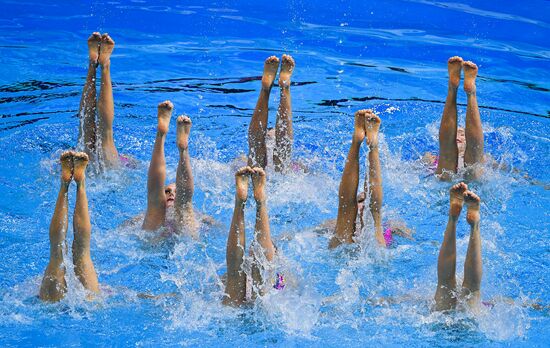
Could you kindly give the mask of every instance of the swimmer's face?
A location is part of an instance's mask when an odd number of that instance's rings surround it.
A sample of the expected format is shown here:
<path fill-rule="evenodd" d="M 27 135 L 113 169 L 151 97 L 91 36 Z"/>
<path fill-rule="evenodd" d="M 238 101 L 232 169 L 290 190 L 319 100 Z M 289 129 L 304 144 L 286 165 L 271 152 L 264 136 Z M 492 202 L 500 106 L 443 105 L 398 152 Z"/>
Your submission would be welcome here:
<path fill-rule="evenodd" d="M 176 191 L 176 185 L 173 183 L 168 185 L 165 188 L 166 206 L 167 207 L 172 207 L 174 204 L 175 197 Z"/>
<path fill-rule="evenodd" d="M 465 150 L 466 144 L 465 132 L 464 128 L 459 127 L 457 130 L 457 138 L 456 140 L 459 152 L 463 152 Z"/>

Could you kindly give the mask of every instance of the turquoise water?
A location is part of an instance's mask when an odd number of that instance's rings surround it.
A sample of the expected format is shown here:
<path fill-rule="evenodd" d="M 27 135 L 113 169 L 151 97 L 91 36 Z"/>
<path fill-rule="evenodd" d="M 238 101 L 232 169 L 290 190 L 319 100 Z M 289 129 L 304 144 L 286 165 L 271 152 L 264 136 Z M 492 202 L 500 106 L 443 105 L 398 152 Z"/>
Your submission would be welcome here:
<path fill-rule="evenodd" d="M 490 4 L 419 1 L 389 1 L 373 5 L 360 2 L 220 2 L 211 5 L 132 2 L 41 3 L 4 1 L 0 5 L 0 237 L 0 340 L 3 346 L 28 345 L 143 345 L 260 346 L 276 344 L 291 346 L 438 345 L 546 346 L 550 338 L 548 309 L 536 310 L 521 305 L 532 300 L 548 307 L 549 259 L 548 185 L 549 171 L 549 4 L 543 1 Z M 268 55 L 292 54 L 297 63 L 292 86 L 296 155 L 311 168 L 309 174 L 271 175 L 268 190 L 272 233 L 283 256 L 279 265 L 294 285 L 269 295 L 248 309 L 225 308 L 220 304 L 223 288 L 220 277 L 225 271 L 225 243 L 233 206 L 232 159 L 247 152 L 246 131 L 257 97 L 263 61 Z M 415 161 L 426 151 L 437 151 L 437 129 L 446 91 L 446 59 L 455 54 L 474 61 L 480 66 L 477 90 L 488 153 L 511 168 L 503 171 L 489 169 L 485 180 L 475 188 L 482 199 L 484 276 L 482 286 L 484 300 L 506 298 L 475 319 L 464 314 L 442 315 L 428 311 L 436 283 L 436 260 L 446 220 L 448 185 L 437 182 Z M 87 180 L 92 224 L 92 255 L 104 293 L 99 301 L 87 302 L 68 265 L 69 293 L 60 304 L 43 305 L 36 297 L 49 252 L 48 228 L 59 185 L 57 159 L 62 151 L 77 144 L 78 130 L 77 110 L 87 62 L 86 37 L 93 31 L 109 32 L 117 43 L 112 59 L 115 106 L 115 141 L 119 150 L 142 161 L 139 167 Z M 336 216 L 338 184 L 351 137 L 353 111 L 367 107 L 375 109 L 382 119 L 381 142 L 386 218 L 400 218 L 416 231 L 414 242 L 401 241 L 395 249 L 377 251 L 367 236 L 358 249 L 327 251 L 328 237 L 311 231 L 315 225 Z M 203 231 L 199 243 L 181 237 L 154 246 L 143 231 L 118 226 L 144 210 L 146 203 L 146 173 L 154 139 L 157 102 L 168 99 L 175 104 L 175 114 L 186 113 L 194 120 L 190 145 L 196 184 L 195 207 L 219 220 L 220 226 Z M 174 128 L 167 138 L 168 179 L 174 179 L 177 153 Z M 462 220 L 458 230 L 457 271 L 461 273 L 469 233 Z M 278 96 L 274 88 L 270 102 L 270 124 L 274 125 Z M 380 307 L 371 303 L 384 296 L 402 300 L 398 303 Z M 141 299 L 138 293 L 175 294 L 155 300 Z M 459 120 L 464 123 L 465 94 L 459 94 Z M 249 241 L 253 226 L 253 204 L 247 211 Z"/>

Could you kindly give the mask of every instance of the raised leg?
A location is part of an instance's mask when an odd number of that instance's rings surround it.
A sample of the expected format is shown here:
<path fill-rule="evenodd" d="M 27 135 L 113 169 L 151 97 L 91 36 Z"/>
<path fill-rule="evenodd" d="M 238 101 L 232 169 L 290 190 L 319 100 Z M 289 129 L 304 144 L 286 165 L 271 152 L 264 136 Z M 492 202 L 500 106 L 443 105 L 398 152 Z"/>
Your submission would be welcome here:
<path fill-rule="evenodd" d="M 74 154 L 74 172 L 73 176 L 77 186 L 76 202 L 73 219 L 74 236 L 73 245 L 73 259 L 75 274 L 85 288 L 90 291 L 95 293 L 99 293 L 99 285 L 96 272 L 91 258 L 90 249 L 91 228 L 85 182 L 85 172 L 88 161 L 88 156 L 83 152 Z"/>
<path fill-rule="evenodd" d="M 479 304 L 480 298 L 480 288 L 482 277 L 482 264 L 481 245 L 480 230 L 479 226 L 480 218 L 479 208 L 480 204 L 480 198 L 471 191 L 466 191 L 464 194 L 464 200 L 468 207 L 467 214 L 467 221 L 470 226 L 470 236 L 464 267 L 464 279 L 462 287 L 462 296 L 465 297 L 472 308 L 476 308 Z"/>
<path fill-rule="evenodd" d="M 478 179 L 481 175 L 481 168 L 475 165 L 483 162 L 484 154 L 484 138 L 476 94 L 476 86 L 475 81 L 477 76 L 478 68 L 472 61 L 463 62 L 464 76 L 464 89 L 467 95 L 466 127 L 465 128 L 466 147 L 464 155 L 464 163 L 466 167 L 473 167 L 468 169 L 468 176 L 472 179 Z"/>
<path fill-rule="evenodd" d="M 448 88 L 448 92 L 441 121 L 439 132 L 439 156 L 438 165 L 435 173 L 439 175 L 442 180 L 450 180 L 450 173 L 456 173 L 458 162 L 458 147 L 456 142 L 457 134 L 457 107 L 456 100 L 462 65 L 462 58 L 455 56 L 448 59 L 448 71 L 449 75 Z"/>
<path fill-rule="evenodd" d="M 439 253 L 437 270 L 438 278 L 438 282 L 435 297 L 435 310 L 439 311 L 451 309 L 456 306 L 456 298 L 455 294 L 456 286 L 456 227 L 458 218 L 460 215 L 464 201 L 463 194 L 467 189 L 467 184 L 460 183 L 453 186 L 450 191 L 450 204 L 449 215 L 446 229 L 444 234 L 444 238 Z"/>
<path fill-rule="evenodd" d="M 370 195 L 369 207 L 373 218 L 375 230 L 375 237 L 380 246 L 386 246 L 383 234 L 382 221 L 382 207 L 383 199 L 382 178 L 381 167 L 379 158 L 378 139 L 378 135 L 381 119 L 369 110 L 368 110 L 365 127 L 366 133 L 366 142 L 369 148 L 368 161 L 369 161 L 368 182 L 366 190 Z"/>
<path fill-rule="evenodd" d="M 102 160 L 106 168 L 111 168 L 119 166 L 119 159 L 118 152 L 115 146 L 113 135 L 114 105 L 110 68 L 110 59 L 115 43 L 108 34 L 104 34 L 101 38 L 100 54 L 98 61 L 101 68 L 101 79 L 100 92 L 98 104 L 100 138 L 101 142 Z"/>
<path fill-rule="evenodd" d="M 44 274 L 39 293 L 40 299 L 44 301 L 56 302 L 62 299 L 67 291 L 67 287 L 65 279 L 65 267 L 63 263 L 63 252 L 66 247 L 65 241 L 68 224 L 68 200 L 67 196 L 68 188 L 73 176 L 73 151 L 67 151 L 62 154 L 60 159 L 61 163 L 61 186 L 59 191 L 53 216 L 50 225 L 49 233 L 50 243 L 50 260 Z"/>
<path fill-rule="evenodd" d="M 151 160 L 148 171 L 147 196 L 147 208 L 142 228 L 146 230 L 155 230 L 161 227 L 165 223 L 166 207 L 166 196 L 164 190 L 166 175 L 166 165 L 164 151 L 164 147 L 166 135 L 169 128 L 170 120 L 173 109 L 173 105 L 169 100 L 158 104 L 158 120 L 156 137 Z"/>
<path fill-rule="evenodd" d="M 245 240 L 244 209 L 248 194 L 248 187 L 249 175 L 254 171 L 249 167 L 243 167 L 235 173 L 236 187 L 235 206 L 227 242 L 226 257 L 227 271 L 226 296 L 222 302 L 227 305 L 239 305 L 245 302 L 246 298 L 246 274 L 242 269 L 242 265 L 244 260 Z"/>
<path fill-rule="evenodd" d="M 271 238 L 268 212 L 267 207 L 267 196 L 265 191 L 266 181 L 266 176 L 264 170 L 260 167 L 255 167 L 251 175 L 254 189 L 254 196 L 256 203 L 256 217 L 254 238 L 256 243 L 260 246 L 263 253 L 263 256 L 258 255 L 253 252 L 253 258 L 254 256 L 252 273 L 254 288 L 259 290 L 260 294 L 264 292 L 264 281 L 261 275 L 265 265 L 265 262 L 272 262 L 274 258 L 276 250 Z"/>
<path fill-rule="evenodd" d="M 276 171 L 281 172 L 285 171 L 289 166 L 291 160 L 293 141 L 292 113 L 290 87 L 291 83 L 291 76 L 295 66 L 295 62 L 291 56 L 286 54 L 282 56 L 281 69 L 279 75 L 280 97 L 280 102 L 277 114 L 276 125 L 275 131 L 276 135 L 275 145 L 273 157 L 274 166 Z"/>
<path fill-rule="evenodd" d="M 359 180 L 359 153 L 361 144 L 365 138 L 365 121 L 369 110 L 360 110 L 355 113 L 355 122 L 351 145 L 347 157 L 339 188 L 339 201 L 337 218 L 335 232 L 329 243 L 329 248 L 333 248 L 343 243 L 353 243 L 353 238 L 355 231 L 355 223 L 357 215 L 357 192 Z"/>
<path fill-rule="evenodd" d="M 196 237 L 197 229 L 194 213 L 193 204 L 192 200 L 194 191 L 194 185 L 193 176 L 188 148 L 188 140 L 192 124 L 190 118 L 186 116 L 179 116 L 177 119 L 177 144 L 179 151 L 180 157 L 177 169 L 176 184 L 176 190 L 175 205 L 177 220 L 181 227 Z"/>
<path fill-rule="evenodd" d="M 88 70 L 86 79 L 81 98 L 79 109 L 80 126 L 79 133 L 79 144 L 83 149 L 91 158 L 95 158 L 96 144 L 96 125 L 95 121 L 96 113 L 96 71 L 98 63 L 99 51 L 101 36 L 98 32 L 94 32 L 88 39 L 87 44 L 88 44 L 89 56 Z"/>
<path fill-rule="evenodd" d="M 278 67 L 279 61 L 277 57 L 273 56 L 267 58 L 264 64 L 264 70 L 261 84 L 262 86 L 254 112 L 249 126 L 248 135 L 249 148 L 248 163 L 249 166 L 260 166 L 265 169 L 267 162 L 267 152 L 265 139 L 267 130 L 268 114 L 268 108 L 269 96 Z"/>

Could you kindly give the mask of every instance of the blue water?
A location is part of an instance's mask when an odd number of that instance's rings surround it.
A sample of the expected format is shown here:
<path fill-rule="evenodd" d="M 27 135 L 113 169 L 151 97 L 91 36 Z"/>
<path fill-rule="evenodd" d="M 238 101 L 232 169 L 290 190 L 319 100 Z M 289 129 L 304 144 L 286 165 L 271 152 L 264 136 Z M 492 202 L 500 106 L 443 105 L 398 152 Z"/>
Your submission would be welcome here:
<path fill-rule="evenodd" d="M 122 346 L 126 345 L 255 346 L 366 346 L 406 345 L 417 346 L 546 346 L 550 340 L 549 254 L 550 104 L 550 6 L 547 1 L 513 2 L 441 2 L 423 1 L 310 1 L 185 3 L 160 1 L 153 5 L 144 1 L 74 2 L 1 1 L 0 6 L 0 250 L 0 338 L 1 346 Z M 263 61 L 268 56 L 289 53 L 297 60 L 292 89 L 295 133 L 295 156 L 309 166 L 309 174 L 271 175 L 268 190 L 272 232 L 282 255 L 279 265 L 291 283 L 284 291 L 271 293 L 248 309 L 225 308 L 219 303 L 223 292 L 221 276 L 225 271 L 225 243 L 233 206 L 232 159 L 247 152 L 246 130 L 256 101 Z M 426 151 L 437 151 L 437 129 L 446 92 L 446 59 L 456 54 L 479 64 L 477 91 L 488 153 L 510 169 L 491 171 L 475 189 L 482 199 L 482 230 L 484 262 L 483 299 L 496 301 L 495 307 L 474 318 L 463 313 L 444 315 L 428 311 L 436 283 L 436 260 L 446 220 L 448 184 L 439 183 L 415 162 Z M 87 302 L 67 260 L 69 293 L 58 305 L 42 304 L 36 297 L 49 254 L 48 229 L 59 185 L 58 154 L 77 143 L 78 121 L 76 115 L 87 64 L 86 38 L 93 31 L 109 32 L 117 43 L 111 62 L 115 102 L 115 141 L 119 150 L 142 161 L 139 167 L 88 179 L 88 195 L 93 228 L 92 255 L 103 291 L 99 301 Z M 415 230 L 415 241 L 401 241 L 397 247 L 384 252 L 372 247 L 370 229 L 358 248 L 327 251 L 328 237 L 311 231 L 313 227 L 337 214 L 337 190 L 345 155 L 350 143 L 353 111 L 367 107 L 375 109 L 382 119 L 381 142 L 386 218 L 400 218 Z M 220 226 L 203 231 L 199 243 L 182 238 L 155 244 L 140 230 L 119 227 L 122 222 L 142 212 L 146 204 L 146 172 L 154 139 L 157 103 L 167 99 L 173 101 L 177 114 L 188 113 L 193 120 L 191 148 L 195 178 L 195 207 L 219 220 Z M 457 271 L 461 274 L 469 233 L 462 220 L 458 229 Z M 177 155 L 173 128 L 167 140 L 168 179 L 174 179 Z M 275 88 L 270 101 L 270 124 L 274 124 L 278 95 Z M 372 302 L 385 296 L 400 300 L 396 304 L 376 306 Z M 253 225 L 253 203 L 246 213 L 249 242 Z M 172 294 L 155 300 L 138 298 L 138 293 Z M 464 123 L 465 95 L 459 93 L 459 120 Z M 537 311 L 522 304 L 535 301 L 546 308 Z"/>

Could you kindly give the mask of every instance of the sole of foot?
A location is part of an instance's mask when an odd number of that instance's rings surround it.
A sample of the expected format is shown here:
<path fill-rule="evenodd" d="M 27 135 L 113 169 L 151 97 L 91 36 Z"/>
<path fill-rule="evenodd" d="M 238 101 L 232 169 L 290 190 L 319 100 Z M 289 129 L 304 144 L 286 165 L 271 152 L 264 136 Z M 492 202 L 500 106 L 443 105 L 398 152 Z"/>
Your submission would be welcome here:
<path fill-rule="evenodd" d="M 448 66 L 449 82 L 449 86 L 453 87 L 454 88 L 458 88 L 460 82 L 463 60 L 460 56 L 455 56 L 448 59 Z"/>
<path fill-rule="evenodd" d="M 260 167 L 254 167 L 251 174 L 254 190 L 254 197 L 257 202 L 265 202 L 266 198 L 265 188 L 266 180 L 266 175 L 264 170 Z"/>
<path fill-rule="evenodd" d="M 451 217 L 458 218 L 461 212 L 464 202 L 464 192 L 468 191 L 468 187 L 465 183 L 461 182 L 452 186 L 450 190 L 450 209 L 449 213 Z"/>
<path fill-rule="evenodd" d="M 254 172 L 250 166 L 246 166 L 241 168 L 235 173 L 236 189 L 236 198 L 241 202 L 246 202 L 248 195 L 248 188 L 249 178 Z"/>
<path fill-rule="evenodd" d="M 365 121 L 366 142 L 369 147 L 374 147 L 378 146 L 378 138 L 379 130 L 381 122 L 381 119 L 370 110 L 366 110 Z"/>
<path fill-rule="evenodd" d="M 476 85 L 475 83 L 478 71 L 478 68 L 476 64 L 470 61 L 465 61 L 467 62 L 463 62 L 462 67 L 464 71 L 464 91 L 468 94 L 470 94 L 475 93 L 476 89 Z"/>
<path fill-rule="evenodd" d="M 159 103 L 157 108 L 158 110 L 158 121 L 157 128 L 158 132 L 162 134 L 166 134 L 168 131 L 171 117 L 173 110 L 173 105 L 169 100 Z"/>
<path fill-rule="evenodd" d="M 279 86 L 282 88 L 289 88 L 291 83 L 291 78 L 293 71 L 295 67 L 295 62 L 292 56 L 284 54 L 282 57 L 281 61 L 282 61 L 281 67 L 279 75 Z"/>
<path fill-rule="evenodd" d="M 471 225 L 478 223 L 480 220 L 480 215 L 479 211 L 480 207 L 480 198 L 476 194 L 471 191 L 465 191 L 463 194 L 464 200 L 468 208 L 466 218 L 468 223 Z"/>
<path fill-rule="evenodd" d="M 192 124 L 191 120 L 188 116 L 180 115 L 177 119 L 177 145 L 180 150 L 184 150 L 188 149 L 188 140 Z"/>
<path fill-rule="evenodd" d="M 74 165 L 73 163 L 74 151 L 66 151 L 61 154 L 60 158 L 61 168 L 61 178 L 62 182 L 67 184 L 70 183 L 73 178 Z"/>
<path fill-rule="evenodd" d="M 367 115 L 370 111 L 365 109 L 364 110 L 360 110 L 355 112 L 354 117 L 354 129 L 353 136 L 352 138 L 353 142 L 360 144 L 365 139 L 366 135 L 365 127 Z"/>
<path fill-rule="evenodd" d="M 273 85 L 277 72 L 279 65 L 279 59 L 275 56 L 270 56 L 265 60 L 264 65 L 264 69 L 262 77 L 262 88 L 266 90 L 270 90 Z"/>
<path fill-rule="evenodd" d="M 114 49 L 115 43 L 113 39 L 109 36 L 110 35 L 106 33 L 101 36 L 100 52 L 98 60 L 99 65 L 105 65 L 109 63 L 111 55 Z"/>
<path fill-rule="evenodd" d="M 83 152 L 76 152 L 78 153 L 74 153 L 73 159 L 74 167 L 73 177 L 76 183 L 82 182 L 85 178 L 85 173 L 87 165 L 88 165 L 89 159 L 87 154 Z"/>

